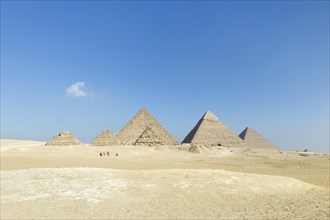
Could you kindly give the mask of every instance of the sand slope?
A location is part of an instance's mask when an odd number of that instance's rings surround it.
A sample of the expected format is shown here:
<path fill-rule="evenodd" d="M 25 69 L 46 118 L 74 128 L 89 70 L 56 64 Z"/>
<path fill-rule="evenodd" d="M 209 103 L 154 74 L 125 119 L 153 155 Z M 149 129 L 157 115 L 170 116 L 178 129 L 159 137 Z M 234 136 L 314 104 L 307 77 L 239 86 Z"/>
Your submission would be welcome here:
<path fill-rule="evenodd" d="M 219 218 L 224 219 L 328 219 L 330 215 L 329 186 L 329 154 L 304 154 L 272 150 L 241 148 L 203 148 L 204 154 L 189 153 L 185 149 L 190 146 L 160 146 L 156 147 L 126 146 L 96 147 L 87 145 L 67 146 L 44 146 L 45 142 L 1 140 L 1 219 L 107 219 L 111 218 L 194 219 Z M 109 156 L 99 156 L 100 152 L 109 152 Z"/>
<path fill-rule="evenodd" d="M 35 147 L 39 147 L 45 145 L 46 142 L 37 141 L 23 140 L 18 140 L 4 139 L 0 139 L 0 150 L 1 152 L 15 150 L 20 150 L 14 152 L 24 152 L 27 150 L 29 150 Z"/>
<path fill-rule="evenodd" d="M 220 170 L 151 170 L 129 171 L 95 168 L 47 168 L 43 169 L 34 169 L 10 171 L 1 171 L 1 218 L 25 218 L 27 215 L 32 218 L 62 218 L 66 219 L 81 218 L 92 218 L 96 219 L 107 218 L 178 218 L 182 219 L 201 218 L 273 218 L 287 218 L 324 219 L 329 217 L 329 207 L 328 198 L 323 189 L 292 178 L 231 172 Z"/>

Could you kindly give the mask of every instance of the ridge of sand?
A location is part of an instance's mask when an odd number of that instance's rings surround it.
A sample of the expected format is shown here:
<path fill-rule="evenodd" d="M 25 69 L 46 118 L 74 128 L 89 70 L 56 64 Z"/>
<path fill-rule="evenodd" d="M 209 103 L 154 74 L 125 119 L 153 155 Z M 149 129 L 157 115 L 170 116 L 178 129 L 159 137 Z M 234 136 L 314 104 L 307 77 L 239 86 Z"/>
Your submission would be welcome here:
<path fill-rule="evenodd" d="M 13 150 L 26 151 L 26 150 L 38 147 L 45 145 L 46 142 L 41 141 L 23 140 L 5 139 L 0 139 L 0 152 L 9 151 Z"/>

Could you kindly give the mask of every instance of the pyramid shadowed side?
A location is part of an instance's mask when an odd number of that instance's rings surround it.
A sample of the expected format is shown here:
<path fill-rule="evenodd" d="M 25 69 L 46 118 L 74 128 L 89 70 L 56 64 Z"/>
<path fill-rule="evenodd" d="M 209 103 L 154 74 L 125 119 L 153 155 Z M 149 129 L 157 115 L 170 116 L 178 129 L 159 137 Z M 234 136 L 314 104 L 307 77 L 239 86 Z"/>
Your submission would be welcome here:
<path fill-rule="evenodd" d="M 195 126 L 189 133 L 185 138 L 182 143 L 189 143 L 202 145 L 215 146 L 241 147 L 248 147 L 248 145 L 243 141 L 230 129 L 224 124 L 212 113 L 208 111 L 202 117 Z"/>
<path fill-rule="evenodd" d="M 191 143 L 194 137 L 194 136 L 199 128 L 201 124 L 206 113 L 202 116 L 202 117 L 197 123 L 194 127 L 188 134 L 181 143 Z"/>
<path fill-rule="evenodd" d="M 248 129 L 248 127 L 246 127 L 239 135 L 239 137 L 243 140 L 244 140 Z"/>
<path fill-rule="evenodd" d="M 202 122 L 205 120 L 217 121 L 219 120 L 214 114 L 209 111 L 207 111 L 201 118 L 194 127 L 188 134 L 184 139 L 182 142 L 183 143 L 191 143 L 194 137 Z"/>

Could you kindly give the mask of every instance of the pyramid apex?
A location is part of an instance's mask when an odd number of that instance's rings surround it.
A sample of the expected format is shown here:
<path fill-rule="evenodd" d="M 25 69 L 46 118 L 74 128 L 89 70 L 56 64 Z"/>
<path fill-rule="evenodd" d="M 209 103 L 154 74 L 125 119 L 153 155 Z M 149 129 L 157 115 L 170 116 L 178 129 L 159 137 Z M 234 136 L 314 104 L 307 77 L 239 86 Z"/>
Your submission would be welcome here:
<path fill-rule="evenodd" d="M 245 147 L 248 145 L 243 141 L 230 129 L 224 124 L 211 112 L 207 111 L 183 140 L 182 143 L 189 143 L 203 145 L 208 146 L 212 146 L 241 147 Z"/>
<path fill-rule="evenodd" d="M 244 130 L 251 132 L 256 132 L 257 133 L 254 129 L 250 127 L 246 127 L 246 129 Z"/>
<path fill-rule="evenodd" d="M 204 113 L 203 119 L 215 121 L 218 121 L 219 120 L 212 112 L 208 110 L 205 114 Z"/>
<path fill-rule="evenodd" d="M 148 110 L 144 107 L 143 107 L 138 111 L 141 112 L 148 112 Z"/>

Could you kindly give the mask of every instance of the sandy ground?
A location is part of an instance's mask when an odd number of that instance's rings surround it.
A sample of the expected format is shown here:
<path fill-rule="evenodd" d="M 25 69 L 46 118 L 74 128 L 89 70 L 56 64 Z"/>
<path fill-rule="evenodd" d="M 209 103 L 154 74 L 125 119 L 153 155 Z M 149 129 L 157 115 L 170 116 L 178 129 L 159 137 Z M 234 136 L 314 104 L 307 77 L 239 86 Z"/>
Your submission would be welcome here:
<path fill-rule="evenodd" d="M 330 219 L 329 178 L 330 159 L 328 154 L 301 153 L 254 149 L 237 149 L 219 148 L 211 151 L 205 150 L 203 154 L 195 154 L 172 147 L 158 147 L 154 148 L 130 146 L 94 147 L 88 145 L 74 146 L 44 146 L 45 142 L 27 141 L 1 140 L 1 219 L 107 219 L 111 218 L 194 219 L 219 218 L 224 219 Z M 99 156 L 100 152 L 109 152 L 109 156 Z"/>

